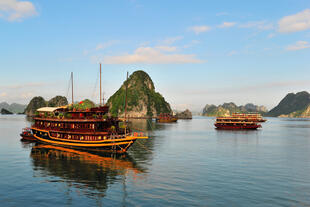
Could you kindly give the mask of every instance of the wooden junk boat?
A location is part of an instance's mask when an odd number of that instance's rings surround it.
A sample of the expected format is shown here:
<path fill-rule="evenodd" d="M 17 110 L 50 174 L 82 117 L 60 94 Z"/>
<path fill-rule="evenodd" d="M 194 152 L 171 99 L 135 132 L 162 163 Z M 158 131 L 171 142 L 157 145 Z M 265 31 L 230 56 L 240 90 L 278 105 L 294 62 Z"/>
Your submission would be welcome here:
<path fill-rule="evenodd" d="M 234 113 L 230 116 L 224 117 L 217 117 L 216 120 L 215 124 L 214 124 L 217 129 L 227 129 L 231 130 L 240 129 L 255 129 L 263 127 L 259 124 L 257 123 L 261 122 L 265 122 L 266 120 L 262 118 L 263 117 L 259 114 L 255 113 L 245 114 L 238 113 Z"/>
<path fill-rule="evenodd" d="M 168 123 L 177 122 L 178 119 L 176 119 L 178 118 L 168 113 L 162 113 L 158 115 L 156 119 L 156 122 L 161 123 Z"/>
<path fill-rule="evenodd" d="M 100 65 L 100 105 L 97 107 L 81 109 L 83 107 L 78 107 L 82 102 L 78 104 L 73 104 L 73 98 L 72 99 L 72 104 L 66 106 L 56 107 L 45 107 L 37 109 L 37 114 L 34 118 L 34 123 L 31 128 L 34 136 L 39 142 L 70 147 L 83 148 L 95 150 L 103 150 L 111 152 L 122 153 L 126 152 L 133 143 L 138 139 L 144 139 L 149 138 L 141 132 L 133 132 L 128 128 L 126 123 L 121 125 L 122 121 L 118 118 L 108 116 L 109 106 L 102 106 L 101 101 L 101 63 Z M 73 97 L 73 76 L 71 73 L 72 87 L 72 97 Z"/>
<path fill-rule="evenodd" d="M 28 128 L 23 128 L 22 131 L 23 132 L 19 135 L 23 138 L 20 140 L 25 141 L 36 141 L 36 139 L 32 133 L 31 128 L 27 127 Z"/>

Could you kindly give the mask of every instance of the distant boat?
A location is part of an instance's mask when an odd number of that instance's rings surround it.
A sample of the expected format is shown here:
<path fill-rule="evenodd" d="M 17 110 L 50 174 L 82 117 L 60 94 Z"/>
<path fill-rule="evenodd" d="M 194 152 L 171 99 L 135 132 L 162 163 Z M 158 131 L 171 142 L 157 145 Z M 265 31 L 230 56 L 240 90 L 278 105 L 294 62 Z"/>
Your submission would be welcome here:
<path fill-rule="evenodd" d="M 232 113 L 232 117 L 235 118 L 237 118 L 249 121 L 260 122 L 266 122 L 267 120 L 263 118 L 261 114 L 257 113 Z"/>
<path fill-rule="evenodd" d="M 161 123 L 168 123 L 177 122 L 178 118 L 168 113 L 161 113 L 161 114 L 157 116 L 156 121 L 156 122 Z"/>
<path fill-rule="evenodd" d="M 255 129 L 263 127 L 257 122 L 265 122 L 266 120 L 262 118 L 263 117 L 259 114 L 255 113 L 244 114 L 240 113 L 234 113 L 230 116 L 224 117 L 217 117 L 216 120 L 215 124 L 214 124 L 217 129 L 227 129 L 231 130 L 246 129 Z"/>
<path fill-rule="evenodd" d="M 134 132 L 129 128 L 127 126 L 126 121 L 122 126 L 122 121 L 117 117 L 112 117 L 108 116 L 109 107 L 101 104 L 101 78 L 101 63 L 100 65 L 100 104 L 98 107 L 88 108 L 78 107 L 84 103 L 82 101 L 78 104 L 73 104 L 73 98 L 72 99 L 72 104 L 66 106 L 56 107 L 45 107 L 37 109 L 37 114 L 34 118 L 35 123 L 31 127 L 34 137 L 39 141 L 45 143 L 69 147 L 84 148 L 95 150 L 103 150 L 111 152 L 120 153 L 126 152 L 133 143 L 138 139 L 145 139 L 149 138 L 141 132 Z M 73 74 L 71 74 L 72 88 L 72 97 L 73 97 Z M 127 101 L 126 103 L 125 109 L 127 106 Z"/>
<path fill-rule="evenodd" d="M 23 138 L 20 140 L 25 141 L 35 141 L 37 140 L 32 133 L 31 128 L 23 128 L 22 131 L 23 132 L 19 135 Z"/>

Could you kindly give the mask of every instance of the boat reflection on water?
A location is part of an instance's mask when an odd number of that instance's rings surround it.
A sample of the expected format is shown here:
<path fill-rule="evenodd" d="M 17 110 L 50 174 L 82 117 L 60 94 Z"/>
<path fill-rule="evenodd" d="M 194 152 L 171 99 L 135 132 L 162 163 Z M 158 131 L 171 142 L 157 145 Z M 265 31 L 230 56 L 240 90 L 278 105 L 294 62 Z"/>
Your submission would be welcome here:
<path fill-rule="evenodd" d="M 31 150 L 33 146 L 37 145 L 36 144 L 36 142 L 27 140 L 20 140 L 21 146 L 23 149 L 30 149 Z"/>
<path fill-rule="evenodd" d="M 137 174 L 144 175 L 144 170 L 138 166 L 128 154 L 119 155 L 115 154 L 105 154 L 97 152 L 83 151 L 75 149 L 43 144 L 37 144 L 31 148 L 31 156 L 35 173 L 39 173 L 36 176 L 44 177 L 49 176 L 55 176 L 61 179 L 59 182 L 64 182 L 68 184 L 68 186 L 77 188 L 79 191 L 84 192 L 87 196 L 96 194 L 94 190 L 98 192 L 100 196 L 104 196 L 108 186 L 118 182 L 125 185 L 125 181 L 128 174 L 134 178 L 141 177 Z"/>

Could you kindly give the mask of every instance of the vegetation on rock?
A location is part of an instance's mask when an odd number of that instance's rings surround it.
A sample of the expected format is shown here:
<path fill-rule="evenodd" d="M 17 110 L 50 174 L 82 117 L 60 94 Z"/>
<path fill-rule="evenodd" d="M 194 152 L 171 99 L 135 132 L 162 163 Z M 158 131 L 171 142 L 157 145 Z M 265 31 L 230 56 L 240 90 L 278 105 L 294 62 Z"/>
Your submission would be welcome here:
<path fill-rule="evenodd" d="M 128 85 L 127 96 L 127 112 L 130 117 L 151 117 L 156 116 L 161 113 L 172 113 L 171 107 L 165 100 L 163 96 L 159 93 L 155 91 L 154 85 L 151 79 L 148 74 L 143 71 L 139 70 L 134 72 L 128 79 L 128 81 L 125 81 L 118 91 L 110 97 L 107 103 L 110 108 L 110 113 L 115 116 L 120 116 L 124 115 L 125 106 L 125 102 L 126 84 Z"/>
<path fill-rule="evenodd" d="M 52 107 L 57 107 L 61 106 L 68 105 L 68 102 L 66 97 L 62 96 L 57 96 L 48 101 L 47 106 Z"/>
<path fill-rule="evenodd" d="M 86 99 L 82 101 L 73 105 L 74 106 L 70 106 L 70 109 L 83 110 L 89 109 L 95 107 L 95 103 L 94 103 L 88 99 Z"/>
<path fill-rule="evenodd" d="M 301 110 L 299 110 L 286 115 L 283 114 L 278 117 L 283 117 L 298 118 L 310 118 L 310 105 L 309 105 L 305 108 L 307 109 Z"/>
<path fill-rule="evenodd" d="M 36 112 L 37 109 L 42 107 L 46 107 L 47 105 L 47 104 L 43 97 L 39 96 L 38 97 L 34 97 L 27 106 L 25 110 L 25 114 L 28 116 L 34 116 Z"/>
<path fill-rule="evenodd" d="M 238 106 L 232 102 L 228 103 L 224 103 L 223 105 L 216 106 L 207 104 L 204 108 L 202 112 L 202 115 L 207 116 L 228 116 L 232 113 L 247 113 L 252 112 L 259 113 L 263 115 L 267 112 L 267 111 L 266 107 L 262 106 L 258 106 L 250 103 L 243 106 Z"/>
<path fill-rule="evenodd" d="M 276 107 L 275 107 L 267 113 L 267 116 L 278 117 L 276 116 L 281 116 L 300 117 L 305 112 L 310 104 L 310 95 L 307 91 L 303 91 L 295 94 L 294 93 L 290 93 L 285 96 Z"/>

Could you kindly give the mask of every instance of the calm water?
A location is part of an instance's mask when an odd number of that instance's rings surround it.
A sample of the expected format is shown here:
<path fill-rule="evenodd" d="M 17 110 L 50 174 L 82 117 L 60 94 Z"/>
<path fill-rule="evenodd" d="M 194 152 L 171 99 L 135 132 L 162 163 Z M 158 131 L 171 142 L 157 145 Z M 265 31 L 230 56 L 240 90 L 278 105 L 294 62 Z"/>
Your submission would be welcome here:
<path fill-rule="evenodd" d="M 3 116 L 0 119 L 0 206 L 178 206 L 310 206 L 310 120 L 294 120 L 270 118 L 267 123 L 263 123 L 263 129 L 255 131 L 220 131 L 214 130 L 213 119 L 198 117 L 189 121 L 181 120 L 176 124 L 149 124 L 142 120 L 134 122 L 135 127 L 150 130 L 151 139 L 147 140 L 138 140 L 129 151 L 127 156 L 114 156 L 87 152 L 46 145 L 35 145 L 20 142 L 19 134 L 22 128 L 31 124 L 22 116 Z"/>

